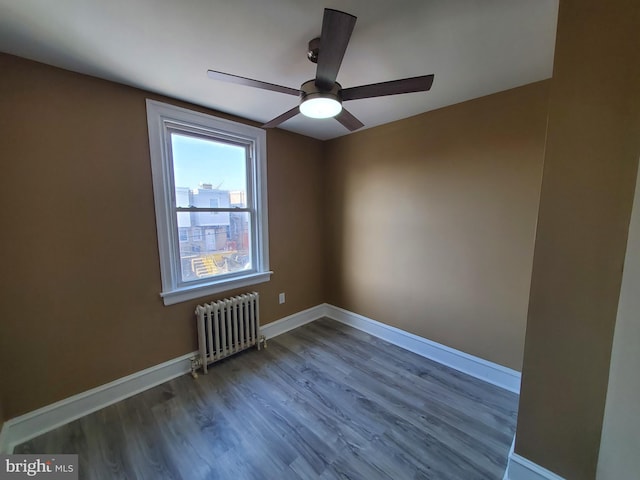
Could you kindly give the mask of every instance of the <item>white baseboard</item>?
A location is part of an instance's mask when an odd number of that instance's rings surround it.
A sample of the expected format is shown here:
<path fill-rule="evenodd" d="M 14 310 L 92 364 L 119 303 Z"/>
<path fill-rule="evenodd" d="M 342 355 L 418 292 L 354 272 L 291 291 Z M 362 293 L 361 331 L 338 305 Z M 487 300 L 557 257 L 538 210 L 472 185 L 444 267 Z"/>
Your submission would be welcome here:
<path fill-rule="evenodd" d="M 6 421 L 0 433 L 0 454 L 11 453 L 16 445 L 124 399 L 189 372 L 191 367 L 190 359 L 199 353 L 193 352 L 73 396 L 15 418 Z M 520 373 L 442 345 L 343 309 L 326 304 L 322 304 L 265 325 L 261 327 L 261 334 L 269 339 L 323 317 L 328 317 L 364 331 L 406 349 L 511 391 L 518 392 L 520 383 Z M 512 476 L 510 480 L 521 480 Z M 553 479 L 560 477 L 547 477 Z"/>
<path fill-rule="evenodd" d="M 515 433 L 514 436 L 507 458 L 508 460 L 504 475 L 502 480 L 510 480 L 508 475 L 509 471 L 509 465 L 511 456 L 514 454 L 515 442 Z"/>
<path fill-rule="evenodd" d="M 0 453 L 12 453 L 15 446 L 30 439 L 124 399 L 177 377 L 190 371 L 191 365 L 190 358 L 196 356 L 198 352 L 193 352 L 177 358 L 135 373 L 65 399 L 12 419 L 5 422 L 0 439 Z"/>
<path fill-rule="evenodd" d="M 440 363 L 515 393 L 519 394 L 521 373 L 511 369 L 443 345 L 352 312 L 327 304 L 327 316 L 340 322 L 366 332 L 412 352 Z"/>
<path fill-rule="evenodd" d="M 563 480 L 565 479 L 546 469 L 523 457 L 517 454 L 512 452 L 509 457 L 509 461 L 505 478 L 505 480 Z"/>
<path fill-rule="evenodd" d="M 321 304 L 300 312 L 291 315 L 265 325 L 260 328 L 261 334 L 265 336 L 268 339 L 272 338 L 313 321 L 327 316 L 327 304 Z"/>

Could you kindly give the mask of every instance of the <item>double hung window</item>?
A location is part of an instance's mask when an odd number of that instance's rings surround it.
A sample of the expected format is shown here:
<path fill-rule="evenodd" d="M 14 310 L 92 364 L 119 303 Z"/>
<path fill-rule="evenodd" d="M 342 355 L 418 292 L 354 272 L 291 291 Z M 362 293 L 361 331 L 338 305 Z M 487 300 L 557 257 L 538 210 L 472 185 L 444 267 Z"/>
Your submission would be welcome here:
<path fill-rule="evenodd" d="M 161 295 L 166 305 L 269 280 L 266 187 L 266 136 L 264 130 L 147 99 L 147 114 L 162 283 Z"/>

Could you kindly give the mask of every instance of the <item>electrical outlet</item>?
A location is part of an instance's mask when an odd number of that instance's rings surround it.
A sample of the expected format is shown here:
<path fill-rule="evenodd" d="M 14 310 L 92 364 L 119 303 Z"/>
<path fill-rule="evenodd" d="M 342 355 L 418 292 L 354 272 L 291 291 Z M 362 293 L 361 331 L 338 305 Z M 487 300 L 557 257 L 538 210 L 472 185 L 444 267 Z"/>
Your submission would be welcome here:
<path fill-rule="evenodd" d="M 279 304 L 284 304 L 285 302 L 285 293 L 283 292 L 279 294 Z"/>

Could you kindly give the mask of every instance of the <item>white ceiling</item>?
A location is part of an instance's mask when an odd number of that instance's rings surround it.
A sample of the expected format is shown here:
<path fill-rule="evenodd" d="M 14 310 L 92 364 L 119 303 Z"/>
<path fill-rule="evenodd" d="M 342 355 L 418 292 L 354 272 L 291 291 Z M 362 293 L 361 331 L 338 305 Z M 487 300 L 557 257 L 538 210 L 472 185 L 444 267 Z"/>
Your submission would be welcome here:
<path fill-rule="evenodd" d="M 551 77 L 559 0 L 329 0 L 321 1 L 301 0 L 0 0 L 0 51 L 156 92 L 263 123 L 296 106 L 293 96 L 210 80 L 206 74 L 208 68 L 296 88 L 315 76 L 315 66 L 306 59 L 307 42 L 320 34 L 324 7 L 335 8 L 359 17 L 337 79 L 345 87 L 435 73 L 432 91 L 348 102 L 344 106 L 364 123 L 366 128 Z M 312 120 L 299 115 L 282 124 L 281 128 L 320 139 L 329 139 L 350 133 L 334 119 Z"/>

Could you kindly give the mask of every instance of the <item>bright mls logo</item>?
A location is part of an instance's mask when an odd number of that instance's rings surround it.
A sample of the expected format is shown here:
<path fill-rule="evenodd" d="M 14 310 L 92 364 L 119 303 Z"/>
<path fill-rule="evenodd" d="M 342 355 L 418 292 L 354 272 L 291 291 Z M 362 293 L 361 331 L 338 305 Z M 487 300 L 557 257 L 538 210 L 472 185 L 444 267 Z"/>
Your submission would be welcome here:
<path fill-rule="evenodd" d="M 78 455 L 62 454 L 60 455 L 0 455 L 0 480 L 40 479 L 59 480 L 78 480 Z"/>

